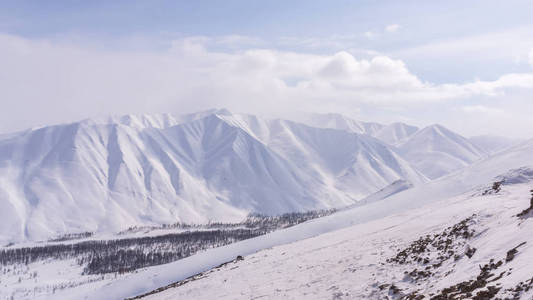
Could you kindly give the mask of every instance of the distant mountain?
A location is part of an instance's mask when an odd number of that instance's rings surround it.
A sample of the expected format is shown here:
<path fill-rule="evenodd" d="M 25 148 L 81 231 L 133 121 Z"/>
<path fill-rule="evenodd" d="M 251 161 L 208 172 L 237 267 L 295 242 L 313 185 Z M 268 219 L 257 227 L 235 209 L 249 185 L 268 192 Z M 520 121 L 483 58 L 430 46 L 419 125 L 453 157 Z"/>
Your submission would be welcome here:
<path fill-rule="evenodd" d="M 409 139 L 398 145 L 398 150 L 401 155 L 426 176 L 431 179 L 435 179 L 466 166 L 486 156 L 487 153 L 462 136 L 440 125 L 431 125 L 420 130 L 413 134 Z"/>
<path fill-rule="evenodd" d="M 233 221 L 242 219 L 250 212 L 272 214 L 347 206 L 399 180 L 405 180 L 416 185 L 428 180 L 413 168 L 389 146 L 373 137 L 343 130 L 316 128 L 285 120 L 265 120 L 249 115 L 237 115 L 224 110 L 217 110 L 180 116 L 167 115 L 132 115 L 99 119 L 90 119 L 70 124 L 45 127 L 6 136 L 0 142 L 0 241 L 44 239 L 68 232 L 100 231 L 105 232 L 121 230 L 131 226 L 181 222 L 202 223 L 210 221 Z"/>
<path fill-rule="evenodd" d="M 326 114 L 313 114 L 307 117 L 303 122 L 314 127 L 336 129 L 356 133 L 369 135 L 397 149 L 399 154 L 430 179 L 435 179 L 466 166 L 483 157 L 508 148 L 521 142 L 520 140 L 488 135 L 472 137 L 468 139 L 440 125 L 433 125 L 420 129 L 415 126 L 399 122 L 387 125 L 371 122 L 362 122 L 340 114 L 330 113 Z"/>
<path fill-rule="evenodd" d="M 373 122 L 366 122 L 355 120 L 340 114 L 331 113 L 327 114 L 312 114 L 302 122 L 311 126 L 321 128 L 329 128 L 343 130 L 356 133 L 370 135 L 390 145 L 395 145 L 404 141 L 420 129 L 418 127 L 398 122 L 387 125 Z"/>
<path fill-rule="evenodd" d="M 499 136 L 483 135 L 479 136 L 470 137 L 469 140 L 475 145 L 479 148 L 489 153 L 495 153 L 511 147 L 518 144 L 524 140 L 522 140 Z"/>
<path fill-rule="evenodd" d="M 389 125 L 385 126 L 375 133 L 374 132 L 373 136 L 382 141 L 388 144 L 393 145 L 397 145 L 405 141 L 420 129 L 418 127 L 410 125 L 403 123 L 394 123 Z"/>

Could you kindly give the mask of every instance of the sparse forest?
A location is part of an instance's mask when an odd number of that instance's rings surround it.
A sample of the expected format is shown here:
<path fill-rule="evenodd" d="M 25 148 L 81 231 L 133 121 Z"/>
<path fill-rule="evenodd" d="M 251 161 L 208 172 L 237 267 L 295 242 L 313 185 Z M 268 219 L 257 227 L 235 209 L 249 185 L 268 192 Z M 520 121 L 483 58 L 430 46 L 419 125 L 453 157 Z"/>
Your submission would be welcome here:
<path fill-rule="evenodd" d="M 49 244 L 41 246 L 17 248 L 8 247 L 0 250 L 0 264 L 4 266 L 20 264 L 25 264 L 52 259 L 56 260 L 75 259 L 79 265 L 84 267 L 84 274 L 98 274 L 130 272 L 140 268 L 168 263 L 190 256 L 200 251 L 259 236 L 280 229 L 289 227 L 305 221 L 333 213 L 335 210 L 324 210 L 299 213 L 289 213 L 277 216 L 251 215 L 244 221 L 239 223 L 212 223 L 205 225 L 177 224 L 148 227 L 134 227 L 118 234 L 123 236 L 133 232 L 161 229 L 183 229 L 187 231 L 181 232 L 139 237 L 128 237 L 106 240 L 89 240 L 66 243 L 59 243 L 68 240 L 92 237 L 92 233 L 71 234 L 51 240 Z"/>

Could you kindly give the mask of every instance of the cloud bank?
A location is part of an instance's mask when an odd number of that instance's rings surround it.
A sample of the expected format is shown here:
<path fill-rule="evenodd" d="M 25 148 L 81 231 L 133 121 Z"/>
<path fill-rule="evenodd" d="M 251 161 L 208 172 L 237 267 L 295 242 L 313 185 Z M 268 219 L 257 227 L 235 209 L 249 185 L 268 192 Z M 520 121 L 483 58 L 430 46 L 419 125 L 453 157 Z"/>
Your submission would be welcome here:
<path fill-rule="evenodd" d="M 0 35 L 0 95 L 2 104 L 0 130 L 7 131 L 36 125 L 69 121 L 97 115 L 110 114 L 193 111 L 215 107 L 226 107 L 232 110 L 256 113 L 282 114 L 293 111 L 304 112 L 357 112 L 361 106 L 394 110 L 461 99 L 467 100 L 473 97 L 500 97 L 513 89 L 533 89 L 533 73 L 505 74 L 492 81 L 478 80 L 464 83 L 436 84 L 422 80 L 411 72 L 403 61 L 379 54 L 369 59 L 358 59 L 351 54 L 343 51 L 328 55 L 321 55 L 264 49 L 235 50 L 228 52 L 218 52 L 206 48 L 206 38 L 192 37 L 173 41 L 170 48 L 160 51 L 109 51 L 67 43 L 25 39 L 17 36 Z M 221 43 L 252 43 L 237 36 L 217 39 Z"/>

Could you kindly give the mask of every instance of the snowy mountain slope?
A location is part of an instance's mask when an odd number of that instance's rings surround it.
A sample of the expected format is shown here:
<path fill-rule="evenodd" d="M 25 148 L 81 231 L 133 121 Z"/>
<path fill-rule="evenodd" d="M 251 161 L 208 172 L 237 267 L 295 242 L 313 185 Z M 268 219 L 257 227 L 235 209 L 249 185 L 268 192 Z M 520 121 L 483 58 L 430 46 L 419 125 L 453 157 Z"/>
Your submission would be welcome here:
<path fill-rule="evenodd" d="M 228 123 L 217 115 L 211 115 L 206 118 L 177 126 L 166 130 L 166 137 L 172 144 L 182 163 L 190 173 L 205 180 L 208 189 L 217 191 L 234 206 L 250 211 L 272 214 L 290 211 L 308 210 L 325 205 L 318 201 L 323 192 L 323 188 L 314 179 L 297 169 L 291 162 L 287 161 L 245 131 Z"/>
<path fill-rule="evenodd" d="M 397 145 L 405 141 L 420 129 L 417 127 L 402 123 L 391 123 L 393 124 L 387 125 L 375 133 L 374 132 L 373 136 L 382 141 L 388 144 L 393 145 Z"/>
<path fill-rule="evenodd" d="M 471 142 L 480 149 L 482 149 L 488 153 L 495 153 L 506 149 L 524 141 L 521 140 L 498 136 L 484 135 L 471 137 L 470 136 L 469 141 Z"/>
<path fill-rule="evenodd" d="M 347 131 L 313 127 L 286 120 L 275 120 L 265 121 L 254 116 L 244 115 L 223 116 L 226 121 L 249 132 L 287 160 L 295 164 L 298 168 L 315 177 L 320 181 L 334 186 L 343 191 L 349 191 L 348 198 L 359 199 L 384 187 L 397 180 L 404 179 L 416 185 L 428 181 L 425 177 L 415 170 L 390 147 L 382 142 L 370 136 Z"/>
<path fill-rule="evenodd" d="M 400 179 L 419 184 L 426 179 L 383 143 L 373 138 L 339 130 L 314 128 L 287 121 L 266 121 L 250 115 L 235 115 L 222 109 L 183 116 L 162 115 L 114 117 L 100 120 L 86 120 L 71 124 L 45 127 L 10 136 L 0 141 L 0 199 L 2 222 L 0 242 L 43 239 L 69 232 L 104 231 L 118 231 L 132 226 L 181 222 L 196 223 L 212 220 L 236 221 L 242 219 L 251 211 L 270 214 L 345 206 Z"/>
<path fill-rule="evenodd" d="M 267 213 L 296 210 L 307 210 L 315 206 L 314 198 L 304 195 L 314 187 L 303 187 L 304 174 L 296 175 L 298 171 L 287 169 L 291 166 L 240 129 L 228 125 L 214 115 L 201 120 L 169 128 L 163 131 L 153 129 L 138 131 L 132 127 L 120 125 L 88 126 L 84 124 L 75 124 L 39 130 L 21 140 L 3 145 L 10 170 L 17 173 L 11 178 L 5 179 L 11 186 L 3 188 L 4 194 L 3 203 L 21 206 L 17 210 L 17 219 L 6 224 L 18 228 L 12 231 L 6 225 L 2 235 L 7 236 L 14 233 L 23 234 L 29 239 L 44 238 L 69 230 L 77 232 L 103 230 L 119 230 L 136 224 L 185 222 L 194 223 L 220 219 L 229 220 L 244 217 L 250 209 Z M 12 215 L 8 207 L 4 207 L 5 215 Z M 18 164 L 24 166 L 20 169 L 11 167 Z M 17 157 L 17 153 L 22 153 L 22 157 Z M 299 203 L 293 201 L 303 198 Z"/>
<path fill-rule="evenodd" d="M 117 124 L 109 125 L 91 125 L 83 122 L 67 125 L 43 128 L 2 143 L 0 150 L 2 161 L 2 212 L 16 219 L 7 221 L 2 228 L 3 240 L 10 237 L 35 239 L 48 237 L 66 231 L 77 232 L 101 230 L 106 231 L 149 221 L 156 222 L 199 221 L 225 214 L 229 218 L 240 218 L 246 214 L 221 201 L 205 201 L 209 199 L 216 199 L 217 195 L 204 188 L 205 183 L 187 172 L 175 157 L 169 156 L 169 145 L 164 143 L 160 132 L 151 130 L 139 131 L 132 127 Z"/>
<path fill-rule="evenodd" d="M 281 121 L 272 126 L 274 132 L 271 136 L 270 145 L 289 160 L 297 163 L 301 168 L 310 172 L 331 173 L 335 179 L 331 184 L 348 191 L 359 199 L 382 188 L 399 179 L 404 179 L 414 184 L 419 184 L 426 181 L 425 177 L 416 171 L 389 147 L 380 141 L 369 136 L 337 130 L 314 128 L 288 121 Z M 290 141 L 299 146 L 285 147 Z"/>
<path fill-rule="evenodd" d="M 398 145 L 399 153 L 425 175 L 432 180 L 464 167 L 485 156 L 485 152 L 474 145 L 465 138 L 451 131 L 440 125 L 432 125 L 419 130 L 406 141 Z"/>
<path fill-rule="evenodd" d="M 469 216 L 476 211 L 487 209 L 494 209 L 499 211 L 490 222 L 499 222 L 498 214 L 515 214 L 527 206 L 529 202 L 528 185 L 519 186 L 517 196 L 512 198 L 494 198 L 492 202 L 487 200 L 490 195 L 481 196 L 480 191 L 490 188 L 499 175 L 504 174 L 510 169 L 533 165 L 533 139 L 505 152 L 475 163 L 460 171 L 427 184 L 397 193 L 381 201 L 377 201 L 329 216 L 307 222 L 291 228 L 219 248 L 210 250 L 168 265 L 152 268 L 106 286 L 97 285 L 98 292 L 90 293 L 88 299 L 98 299 L 99 295 L 116 295 L 117 298 L 138 295 L 204 271 L 234 258 L 238 255 L 249 255 L 259 250 L 308 238 L 329 232 L 328 236 L 334 239 L 338 238 L 347 239 L 336 230 L 356 225 L 353 229 L 346 229 L 350 234 L 344 235 L 354 239 L 354 243 L 359 246 L 347 246 L 352 256 L 359 261 L 363 254 L 367 257 L 384 258 L 374 251 L 375 244 L 370 244 L 368 251 L 360 247 L 365 244 L 358 237 L 371 237 L 382 228 L 395 230 L 383 239 L 382 245 L 387 249 L 391 246 L 390 240 L 396 238 L 399 233 L 404 232 L 404 241 L 417 239 L 411 234 L 405 237 L 405 233 L 420 231 L 420 235 L 451 225 L 450 219 L 459 220 Z M 511 240 L 517 238 L 515 220 L 507 228 L 512 229 L 508 236 Z M 319 237 L 308 240 L 310 244 L 315 243 L 320 250 Z M 345 266 L 336 259 L 325 265 L 334 265 Z M 313 249 L 305 240 L 300 249 Z M 284 269 L 275 269 L 271 274 L 284 274 Z M 362 250 L 361 256 L 352 254 L 355 248 Z M 500 247 L 513 245 L 504 239 Z M 341 255 L 329 249 L 334 258 Z M 501 248 L 490 255 L 501 255 Z M 320 264 L 312 259 L 308 259 L 309 264 Z M 284 247 L 301 247 L 296 243 Z M 367 266 L 372 267 L 378 265 L 371 261 Z M 406 227 L 399 226 L 410 222 L 413 224 Z M 397 219 L 396 223 L 389 223 L 390 219 Z M 519 236 L 532 236 L 527 232 Z M 256 261 L 246 257 L 244 261 Z M 274 260 L 284 259 L 277 255 Z M 300 268 L 300 272 L 309 268 Z M 368 287 L 367 282 L 362 285 Z M 493 240 L 490 236 L 487 241 Z"/>

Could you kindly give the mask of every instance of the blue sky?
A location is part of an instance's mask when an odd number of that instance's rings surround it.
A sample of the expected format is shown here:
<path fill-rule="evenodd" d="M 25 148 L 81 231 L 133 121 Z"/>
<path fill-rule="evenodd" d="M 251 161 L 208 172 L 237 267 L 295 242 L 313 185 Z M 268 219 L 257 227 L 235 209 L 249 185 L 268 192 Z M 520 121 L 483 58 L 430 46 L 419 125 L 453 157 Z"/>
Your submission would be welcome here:
<path fill-rule="evenodd" d="M 526 129 L 515 129 L 528 119 L 523 110 L 532 109 L 530 76 L 533 71 L 533 2 L 529 1 L 44 1 L 0 1 L 0 61 L 2 65 L 0 86 L 5 109 L 0 122 L 0 131 L 9 131 L 42 124 L 67 121 L 93 115 L 203 109 L 212 106 L 241 109 L 278 115 L 292 111 L 343 111 L 355 117 L 386 122 L 401 120 L 419 125 L 440 122 L 466 134 L 491 133 L 533 137 Z M 28 113 L 25 109 L 29 105 L 43 108 L 38 113 Z M 255 87 L 238 92 L 239 81 L 247 81 L 246 87 Z M 67 113 L 59 115 L 51 110 L 62 106 Z M 241 68 L 251 73 L 243 80 Z M 470 120 L 473 111 L 480 120 Z"/>
<path fill-rule="evenodd" d="M 353 36 L 344 42 L 344 48 L 373 49 L 403 59 L 416 74 L 435 82 L 461 81 L 473 78 L 494 79 L 502 72 L 526 71 L 530 66 L 486 57 L 480 47 L 478 55 L 465 55 L 456 64 L 442 63 L 408 55 L 405 50 L 423 45 L 494 33 L 518 30 L 527 26 L 531 34 L 533 1 L 469 1 L 467 5 L 462 1 L 232 1 L 3 1 L 0 10 L 0 32 L 31 38 L 59 38 L 67 36 L 97 40 L 111 47 L 122 46 L 112 41 L 131 39 L 159 40 L 145 45 L 128 45 L 132 47 L 154 47 L 174 38 L 193 36 L 206 36 L 211 37 L 237 35 L 262 39 L 262 47 L 319 53 L 328 53 L 346 49 L 329 45 L 306 47 L 299 44 L 279 43 L 282 38 L 311 39 L 326 39 L 333 36 Z M 396 35 L 383 36 L 382 31 L 393 23 L 401 26 Z M 375 38 L 365 38 L 364 33 L 375 33 Z M 494 65 L 489 69 L 483 65 L 489 61 Z M 450 57 L 461 53 L 449 53 Z"/>

